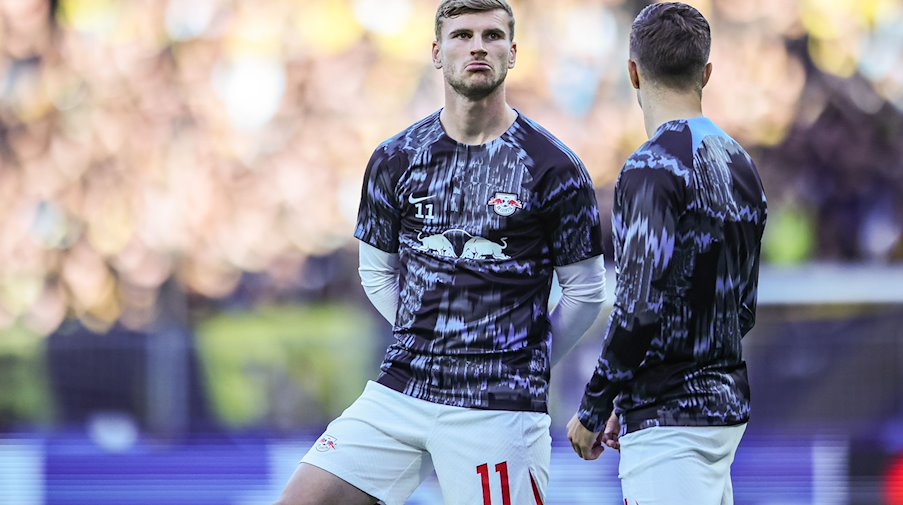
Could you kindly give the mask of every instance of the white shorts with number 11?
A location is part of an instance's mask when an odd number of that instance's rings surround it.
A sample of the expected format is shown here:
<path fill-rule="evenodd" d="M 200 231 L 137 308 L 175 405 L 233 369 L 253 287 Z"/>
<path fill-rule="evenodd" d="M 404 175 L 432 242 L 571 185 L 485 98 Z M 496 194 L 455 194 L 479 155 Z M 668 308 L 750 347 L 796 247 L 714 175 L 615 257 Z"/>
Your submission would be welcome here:
<path fill-rule="evenodd" d="M 333 422 L 301 461 L 328 471 L 388 505 L 403 505 L 419 484 L 435 470 L 445 505 L 543 505 L 548 484 L 551 449 L 550 417 L 543 413 L 472 409 L 436 404 L 411 397 L 371 381 L 361 396 Z"/>

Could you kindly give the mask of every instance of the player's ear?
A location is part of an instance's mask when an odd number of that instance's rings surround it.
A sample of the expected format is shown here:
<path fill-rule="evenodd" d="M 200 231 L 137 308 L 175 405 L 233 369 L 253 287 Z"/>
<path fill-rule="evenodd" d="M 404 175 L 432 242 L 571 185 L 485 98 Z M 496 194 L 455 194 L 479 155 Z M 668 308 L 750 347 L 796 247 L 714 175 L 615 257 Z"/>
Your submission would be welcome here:
<path fill-rule="evenodd" d="M 517 47 L 516 43 L 512 43 L 509 52 L 508 64 L 508 68 L 510 69 L 514 68 L 516 60 Z"/>
<path fill-rule="evenodd" d="M 436 69 L 442 69 L 441 51 L 441 47 L 437 41 L 433 41 L 432 46 L 432 58 L 433 64 Z"/>
<path fill-rule="evenodd" d="M 630 81 L 634 89 L 640 89 L 640 82 L 638 68 L 637 64 L 633 59 L 628 59 L 627 65 Z"/>
<path fill-rule="evenodd" d="M 705 65 L 704 73 L 702 83 L 702 87 L 706 87 L 705 86 L 711 77 L 713 66 L 711 62 L 710 62 Z"/>

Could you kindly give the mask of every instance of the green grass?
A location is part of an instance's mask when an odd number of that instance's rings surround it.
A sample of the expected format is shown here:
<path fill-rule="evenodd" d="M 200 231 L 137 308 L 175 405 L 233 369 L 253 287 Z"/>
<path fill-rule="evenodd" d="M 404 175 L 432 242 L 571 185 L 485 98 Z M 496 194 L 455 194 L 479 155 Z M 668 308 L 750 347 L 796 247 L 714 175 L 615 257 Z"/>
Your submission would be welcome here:
<path fill-rule="evenodd" d="M 12 429 L 23 426 L 46 425 L 52 421 L 53 409 L 46 370 L 45 340 L 21 328 L 17 327 L 0 332 L 0 428 Z"/>
<path fill-rule="evenodd" d="M 207 388 L 214 410 L 224 425 L 233 428 L 249 428 L 259 426 L 272 426 L 289 430 L 302 426 L 322 424 L 338 414 L 359 395 L 367 379 L 375 377 L 377 371 L 374 357 L 375 339 L 370 318 L 359 309 L 347 306 L 323 305 L 303 307 L 271 307 L 248 313 L 229 313 L 220 315 L 203 322 L 197 329 L 199 352 Z"/>

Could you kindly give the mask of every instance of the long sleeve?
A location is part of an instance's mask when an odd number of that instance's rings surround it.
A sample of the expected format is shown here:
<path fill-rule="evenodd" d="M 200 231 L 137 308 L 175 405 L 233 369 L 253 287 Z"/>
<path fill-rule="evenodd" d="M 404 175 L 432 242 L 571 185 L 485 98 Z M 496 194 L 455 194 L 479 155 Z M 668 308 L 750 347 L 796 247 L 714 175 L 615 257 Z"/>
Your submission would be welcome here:
<path fill-rule="evenodd" d="M 628 166 L 622 174 L 615 190 L 615 205 L 613 213 L 617 281 L 615 302 L 598 364 L 587 386 L 578 411 L 580 422 L 593 432 L 600 431 L 613 409 L 613 401 L 628 380 L 632 379 L 650 347 L 651 340 L 661 336 L 663 296 L 658 282 L 665 278 L 671 265 L 683 188 L 676 177 L 668 171 L 648 167 L 632 168 Z"/>
<path fill-rule="evenodd" d="M 555 272 L 563 294 L 550 315 L 553 339 L 552 346 L 552 366 L 558 363 L 576 344 L 597 318 L 605 299 L 605 270 L 603 256 L 599 255 L 570 265 L 556 267 Z"/>
<path fill-rule="evenodd" d="M 745 336 L 753 327 L 756 319 L 757 301 L 757 293 L 759 270 L 759 250 L 757 248 L 755 257 L 746 276 L 747 283 L 743 286 L 741 304 L 739 310 L 739 318 L 741 335 Z"/>
<path fill-rule="evenodd" d="M 385 252 L 364 242 L 359 242 L 359 273 L 362 285 L 366 295 L 373 305 L 388 322 L 394 324 L 399 301 L 398 272 L 398 254 Z"/>

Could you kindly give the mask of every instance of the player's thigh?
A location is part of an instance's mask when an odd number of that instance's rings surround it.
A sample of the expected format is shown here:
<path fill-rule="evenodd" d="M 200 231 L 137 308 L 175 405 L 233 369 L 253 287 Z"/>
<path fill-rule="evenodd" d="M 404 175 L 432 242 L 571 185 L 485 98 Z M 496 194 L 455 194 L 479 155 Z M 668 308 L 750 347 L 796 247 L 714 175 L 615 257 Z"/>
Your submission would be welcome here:
<path fill-rule="evenodd" d="M 734 505 L 733 488 L 731 475 L 729 474 L 726 479 L 721 501 L 720 505 Z"/>
<path fill-rule="evenodd" d="M 469 409 L 456 409 L 442 414 L 428 445 L 442 491 L 445 505 L 543 505 L 548 484 L 551 449 L 551 438 L 549 433 L 550 417 L 545 414 L 530 412 L 492 411 Z"/>
<path fill-rule="evenodd" d="M 724 482 L 724 489 L 722 497 L 721 505 L 734 505 L 732 478 L 730 468 L 735 458 L 739 444 L 746 431 L 747 424 L 730 427 L 726 436 L 730 438 L 726 442 L 732 449 L 729 456 L 726 461 L 727 465 L 726 476 Z"/>
<path fill-rule="evenodd" d="M 390 505 L 402 505 L 418 486 L 432 471 L 432 461 L 425 447 L 426 436 L 432 431 L 435 406 L 396 392 L 378 384 L 370 383 L 363 394 L 338 418 L 331 422 L 323 434 L 301 461 L 327 472 L 364 493 Z M 306 471 L 289 483 L 303 490 L 307 475 Z"/>
<path fill-rule="evenodd" d="M 622 489 L 625 502 L 631 505 L 639 504 L 648 505 L 682 505 L 686 504 L 701 505 L 721 505 L 724 491 L 724 476 L 720 475 L 693 454 L 688 453 L 666 456 L 639 469 L 621 476 Z M 627 454 L 622 446 L 622 459 Z"/>
<path fill-rule="evenodd" d="M 302 462 L 289 481 L 276 505 L 374 505 L 378 500 L 329 472 L 314 466 Z"/>
<path fill-rule="evenodd" d="M 620 475 L 624 497 L 628 504 L 675 505 L 690 503 L 697 505 L 723 505 L 727 493 L 732 493 L 730 482 L 730 468 L 743 428 L 726 427 L 678 428 L 665 427 L 646 429 L 621 437 Z"/>

